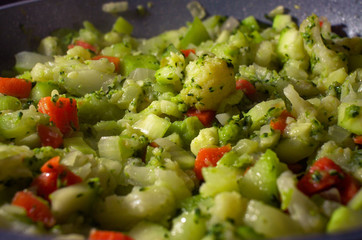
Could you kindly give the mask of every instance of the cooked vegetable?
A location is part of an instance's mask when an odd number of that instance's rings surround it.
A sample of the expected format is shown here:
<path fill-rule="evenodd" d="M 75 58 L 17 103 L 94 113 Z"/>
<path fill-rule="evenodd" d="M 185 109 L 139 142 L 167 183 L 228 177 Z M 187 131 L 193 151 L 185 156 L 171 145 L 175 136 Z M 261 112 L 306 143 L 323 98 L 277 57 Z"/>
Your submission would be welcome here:
<path fill-rule="evenodd" d="M 19 98 L 25 98 L 29 97 L 29 96 L 32 86 L 31 82 L 28 81 L 23 79 L 13 78 L 4 78 L 0 77 L 0 93 L 11 96 Z"/>
<path fill-rule="evenodd" d="M 60 239 L 90 239 L 179 240 L 265 239 L 339 232 L 361 228 L 362 216 L 362 100 L 361 37 L 342 37 L 332 32 L 328 19 L 313 14 L 297 25 L 291 15 L 285 13 L 281 5 L 269 14 L 270 25 L 260 22 L 252 15 L 238 21 L 235 17 L 214 16 L 201 20 L 205 13 L 196 2 L 189 4 L 194 20 L 187 25 L 144 40 L 131 35 L 134 26 L 123 17 L 118 17 L 108 32 L 102 32 L 86 20 L 78 31 L 60 30 L 42 40 L 38 49 L 40 53 L 24 52 L 18 54 L 15 68 L 20 75 L 0 79 L 0 227 L 22 232 L 51 234 Z M 120 12 L 127 2 L 103 4 L 107 12 Z M 140 14 L 146 14 L 144 5 L 136 7 Z"/>

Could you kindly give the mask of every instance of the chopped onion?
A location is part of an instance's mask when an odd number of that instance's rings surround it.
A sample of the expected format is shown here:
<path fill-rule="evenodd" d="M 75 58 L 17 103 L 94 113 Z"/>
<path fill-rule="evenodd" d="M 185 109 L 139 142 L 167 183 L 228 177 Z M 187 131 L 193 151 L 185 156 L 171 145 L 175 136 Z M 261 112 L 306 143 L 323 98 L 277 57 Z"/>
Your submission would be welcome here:
<path fill-rule="evenodd" d="M 267 15 L 269 18 L 273 18 L 277 15 L 279 14 L 283 14 L 284 12 L 284 7 L 281 5 L 278 6 L 269 12 Z"/>
<path fill-rule="evenodd" d="M 191 14 L 194 18 L 197 17 L 200 19 L 202 19 L 206 16 L 206 12 L 205 10 L 198 1 L 192 1 L 188 3 L 186 7 L 190 12 Z"/>
<path fill-rule="evenodd" d="M 111 2 L 105 3 L 102 5 L 102 9 L 104 12 L 111 13 L 117 13 L 124 12 L 128 10 L 128 2 L 126 1 L 122 1 L 118 2 Z"/>
<path fill-rule="evenodd" d="M 130 73 L 129 78 L 134 80 L 137 81 L 141 80 L 142 81 L 148 79 L 154 79 L 154 77 L 155 71 L 151 69 L 141 68 L 136 68 L 135 70 Z"/>
<path fill-rule="evenodd" d="M 221 31 L 226 30 L 231 32 L 232 31 L 238 27 L 239 25 L 239 20 L 232 16 L 230 16 L 224 23 L 221 28 Z"/>
<path fill-rule="evenodd" d="M 332 125 L 334 126 L 329 127 L 328 132 L 328 134 L 331 140 L 332 140 L 338 144 L 340 144 L 347 140 L 351 135 L 351 133 L 347 130 L 337 125 Z"/>
<path fill-rule="evenodd" d="M 221 114 L 216 114 L 215 118 L 220 122 L 220 124 L 224 126 L 228 121 L 231 117 L 231 114 L 227 113 L 219 113 Z"/>

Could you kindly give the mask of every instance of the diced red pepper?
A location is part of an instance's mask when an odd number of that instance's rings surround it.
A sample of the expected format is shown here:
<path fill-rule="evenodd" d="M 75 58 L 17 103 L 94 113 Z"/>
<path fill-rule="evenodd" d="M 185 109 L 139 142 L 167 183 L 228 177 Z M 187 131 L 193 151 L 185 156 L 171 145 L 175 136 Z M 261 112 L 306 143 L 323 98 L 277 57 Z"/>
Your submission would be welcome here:
<path fill-rule="evenodd" d="M 343 169 L 331 160 L 330 158 L 324 157 L 319 159 L 310 167 L 308 171 L 299 181 L 297 187 L 303 192 L 308 195 L 312 195 L 329 189 L 333 187 L 337 188 L 341 196 L 341 200 L 344 205 L 356 194 L 360 187 L 358 183 L 349 175 L 342 170 Z"/>
<path fill-rule="evenodd" d="M 40 124 L 39 124 L 37 128 L 38 134 L 42 144 L 42 146 L 50 146 L 54 148 L 59 148 L 63 143 L 63 135 L 57 127 L 53 126 L 48 126 Z"/>
<path fill-rule="evenodd" d="M 70 49 L 76 46 L 80 46 L 84 48 L 85 49 L 91 50 L 92 52 L 97 53 L 98 51 L 96 47 L 84 41 L 78 40 L 74 43 L 76 44 L 72 44 L 68 45 L 68 49 Z"/>
<path fill-rule="evenodd" d="M 42 173 L 49 173 L 53 172 L 58 174 L 60 172 L 64 171 L 65 167 L 66 166 L 61 165 L 60 162 L 60 156 L 55 156 L 49 160 L 44 164 L 43 165 L 40 170 L 41 170 Z"/>
<path fill-rule="evenodd" d="M 32 83 L 29 81 L 23 79 L 15 78 L 6 78 L 0 77 L 0 93 L 11 96 L 19 98 L 28 98 L 30 94 L 32 87 Z"/>
<path fill-rule="evenodd" d="M 200 149 L 196 158 L 195 163 L 194 171 L 198 179 L 201 180 L 203 179 L 202 172 L 202 168 L 212 166 L 216 166 L 217 162 L 221 159 L 223 155 L 231 150 L 231 146 L 230 145 L 226 145 L 221 147 L 215 148 L 204 148 Z"/>
<path fill-rule="evenodd" d="M 149 145 L 152 147 L 156 148 L 160 146 L 155 142 L 151 142 Z"/>
<path fill-rule="evenodd" d="M 293 117 L 290 112 L 289 112 L 286 110 L 284 110 L 280 115 L 278 118 L 274 119 L 271 120 L 270 125 L 272 129 L 281 131 L 281 133 L 283 133 L 287 125 L 286 121 L 288 117 Z"/>
<path fill-rule="evenodd" d="M 54 123 L 57 128 L 61 131 L 61 133 L 65 135 L 79 128 L 79 125 L 77 111 L 77 105 L 76 100 L 71 98 L 59 97 L 58 99 L 54 99 L 51 97 L 45 97 L 41 98 L 38 104 L 38 108 L 39 112 L 46 114 L 50 116 L 50 121 Z"/>
<path fill-rule="evenodd" d="M 355 144 L 362 145 L 362 135 L 357 136 L 353 137 L 353 140 Z"/>
<path fill-rule="evenodd" d="M 191 53 L 195 54 L 196 53 L 195 49 L 184 49 L 180 50 L 185 57 L 188 57 Z"/>
<path fill-rule="evenodd" d="M 211 110 L 199 110 L 192 108 L 191 109 L 190 108 L 186 114 L 188 117 L 194 116 L 197 116 L 201 123 L 206 127 L 212 126 L 211 125 L 212 123 L 215 118 L 215 116 L 216 112 Z"/>
<path fill-rule="evenodd" d="M 134 240 L 131 237 L 124 234 L 120 232 L 112 231 L 93 230 L 92 230 L 89 237 L 89 240 Z"/>
<path fill-rule="evenodd" d="M 82 182 L 82 178 L 72 172 L 65 166 L 60 163 L 60 157 L 56 156 L 51 159 L 44 164 L 40 169 L 42 173 L 37 177 L 36 177 L 31 185 L 36 187 L 38 195 L 48 199 L 49 195 L 60 187 L 64 186 L 68 186 Z"/>
<path fill-rule="evenodd" d="M 120 71 L 120 59 L 118 57 L 108 56 L 96 56 L 91 59 L 93 60 L 98 60 L 104 58 L 108 59 L 108 61 L 114 64 L 115 68 L 115 72 L 119 73 Z"/>
<path fill-rule="evenodd" d="M 247 96 L 250 98 L 252 98 L 256 92 L 256 89 L 254 85 L 247 80 L 245 79 L 240 79 L 236 81 L 236 89 L 238 90 L 242 90 L 245 94 Z"/>
<path fill-rule="evenodd" d="M 55 224 L 55 220 L 48 205 L 47 205 L 45 201 L 43 201 L 37 197 L 32 193 L 28 191 L 24 190 L 16 193 L 12 201 L 12 205 L 18 206 L 23 208 L 26 210 L 27 216 L 35 222 L 41 222 L 47 227 L 51 227 Z"/>
<path fill-rule="evenodd" d="M 33 181 L 32 186 L 35 186 L 36 188 L 37 194 L 47 200 L 49 200 L 49 196 L 50 194 L 58 189 L 57 182 L 58 178 L 58 174 L 54 172 L 50 172 L 48 173 L 43 173 L 36 177 Z"/>
<path fill-rule="evenodd" d="M 343 180 L 337 185 L 337 189 L 339 190 L 341 198 L 341 202 L 344 204 L 347 204 L 355 195 L 359 190 L 360 186 L 359 184 L 354 178 L 347 174 L 345 174 L 345 176 Z"/>

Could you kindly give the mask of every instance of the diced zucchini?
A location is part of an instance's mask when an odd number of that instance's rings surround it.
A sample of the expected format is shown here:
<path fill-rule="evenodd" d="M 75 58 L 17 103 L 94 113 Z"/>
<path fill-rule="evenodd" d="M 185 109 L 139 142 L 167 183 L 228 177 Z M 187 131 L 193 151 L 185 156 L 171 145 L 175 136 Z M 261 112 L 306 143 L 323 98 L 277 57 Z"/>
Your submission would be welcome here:
<path fill-rule="evenodd" d="M 128 230 L 137 223 L 143 220 L 160 221 L 168 219 L 175 209 L 175 200 L 172 192 L 165 187 L 159 186 L 152 186 L 148 187 L 133 187 L 132 192 L 124 196 L 111 195 L 106 198 L 104 202 L 100 202 L 95 211 L 95 218 L 103 227 L 121 230 Z"/>
<path fill-rule="evenodd" d="M 10 179 L 22 178 L 31 177 L 32 173 L 29 169 L 24 162 L 24 159 L 33 157 L 34 153 L 26 146 L 15 146 L 0 144 L 0 181 L 4 182 Z"/>
<path fill-rule="evenodd" d="M 207 31 L 201 20 L 199 18 L 195 17 L 193 22 L 183 38 L 180 43 L 180 47 L 181 49 L 185 49 L 191 44 L 196 45 L 196 46 L 205 41 L 209 39 L 210 39 L 209 33 Z"/>
<path fill-rule="evenodd" d="M 182 121 L 175 121 L 173 122 L 168 130 L 168 133 L 172 133 L 174 132 L 179 134 L 183 141 L 185 146 L 189 146 L 192 140 L 198 135 L 200 130 L 204 128 L 204 126 L 196 116 L 192 117 L 189 117 Z"/>
<path fill-rule="evenodd" d="M 242 175 L 242 173 L 239 169 L 231 167 L 227 167 L 222 165 L 215 167 L 207 167 L 202 168 L 202 174 L 205 180 L 205 182 L 201 185 L 200 190 L 200 194 L 205 197 L 218 195 L 216 194 L 220 193 L 225 192 L 239 191 L 238 182 Z"/>
<path fill-rule="evenodd" d="M 249 16 L 245 18 L 241 21 L 242 24 L 250 29 L 250 31 L 258 31 L 260 28 L 259 24 L 255 18 L 254 16 Z"/>
<path fill-rule="evenodd" d="M 353 133 L 360 135 L 362 134 L 362 101 L 356 101 L 352 102 L 342 102 L 338 108 L 338 125 L 352 132 Z"/>
<path fill-rule="evenodd" d="M 274 17 L 274 18 L 272 27 L 277 31 L 279 32 L 283 30 L 284 28 L 289 27 L 296 27 L 296 25 L 293 21 L 291 15 L 285 14 L 279 14 Z"/>
<path fill-rule="evenodd" d="M 10 139 L 11 138 L 20 138 L 30 134 L 31 133 L 36 131 L 36 126 L 39 124 L 47 124 L 49 120 L 46 115 L 38 112 L 37 111 L 34 106 L 30 108 L 25 110 L 20 110 L 13 112 L 7 113 L 3 113 L 0 117 L 0 136 Z"/>
<path fill-rule="evenodd" d="M 360 189 L 350 201 L 349 201 L 347 206 L 352 209 L 357 210 L 362 210 L 362 189 Z"/>
<path fill-rule="evenodd" d="M 200 216 L 199 212 L 195 211 L 191 212 L 187 212 L 183 213 L 179 216 L 178 217 L 173 219 L 173 225 L 170 234 L 171 235 L 170 239 L 173 240 L 186 240 L 184 239 L 193 240 L 200 240 L 205 235 L 206 231 L 206 219 L 201 216 Z"/>
<path fill-rule="evenodd" d="M 112 30 L 119 33 L 122 33 L 130 35 L 131 34 L 133 30 L 133 26 L 126 20 L 122 17 L 118 17 L 113 26 Z"/>
<path fill-rule="evenodd" d="M 148 240 L 152 239 L 163 240 L 168 240 L 170 234 L 168 230 L 163 226 L 162 225 L 146 221 L 142 221 L 136 225 L 130 230 L 128 235 L 132 237 L 133 239 L 142 240 Z"/>
<path fill-rule="evenodd" d="M 161 118 L 154 114 L 150 114 L 145 118 L 140 120 L 133 124 L 133 128 L 138 129 L 146 136 L 151 140 L 157 139 L 158 138 L 162 138 L 171 124 L 169 120 Z"/>
<path fill-rule="evenodd" d="M 282 209 L 285 210 L 287 209 L 292 219 L 298 222 L 305 231 L 309 233 L 316 232 L 323 232 L 326 226 L 327 222 L 325 217 L 321 213 L 317 205 L 307 196 L 300 192 L 296 186 L 297 180 L 295 176 L 289 171 L 285 171 L 278 177 L 277 182 L 278 188 L 281 194 L 282 204 Z"/>
<path fill-rule="evenodd" d="M 126 45 L 123 43 L 117 43 L 110 46 L 106 47 L 102 49 L 101 54 L 107 56 L 112 56 L 120 58 L 122 58 L 127 55 L 131 53 L 131 48 Z"/>
<path fill-rule="evenodd" d="M 8 110 L 15 111 L 21 109 L 21 103 L 19 99 L 15 97 L 12 96 L 0 95 L 0 111 Z"/>
<path fill-rule="evenodd" d="M 100 157 L 102 157 L 121 162 L 121 163 L 125 163 L 127 159 L 128 158 L 132 156 L 137 150 L 142 148 L 145 144 L 140 139 L 124 136 L 105 136 L 100 139 L 98 143 L 98 149 Z"/>
<path fill-rule="evenodd" d="M 280 35 L 277 48 L 278 53 L 284 62 L 285 61 L 289 59 L 302 60 L 306 57 L 306 53 L 304 49 L 303 38 L 302 39 L 300 32 L 296 29 L 292 28 L 288 28 L 284 30 L 283 30 L 281 34 Z"/>
<path fill-rule="evenodd" d="M 51 96 L 51 92 L 54 90 L 58 90 L 59 93 L 60 91 L 59 86 L 56 84 L 52 82 L 48 81 L 44 82 L 37 82 L 35 86 L 32 89 L 30 94 L 30 98 L 35 101 L 37 102 L 38 101 L 42 98 L 44 97 Z"/>
<path fill-rule="evenodd" d="M 303 233 L 303 231 L 299 224 L 292 219 L 285 213 L 278 209 L 255 200 L 250 200 L 247 207 L 246 212 L 244 216 L 244 223 L 248 226 L 252 228 L 258 233 L 262 234 L 269 238 L 273 238 L 277 237 L 297 235 Z"/>
<path fill-rule="evenodd" d="M 245 197 L 262 201 L 266 203 L 275 204 L 278 198 L 278 191 L 276 181 L 279 175 L 285 166 L 280 163 L 278 157 L 272 150 L 268 149 L 252 167 L 246 172 L 244 176 L 240 179 L 239 184 L 241 194 Z"/>
<path fill-rule="evenodd" d="M 57 190 L 50 195 L 51 203 L 51 209 L 58 222 L 64 221 L 73 214 L 84 213 L 88 213 L 92 204 L 95 199 L 96 194 L 95 189 L 91 188 L 87 183 L 81 183 L 61 188 Z"/>
<path fill-rule="evenodd" d="M 273 100 L 265 101 L 259 103 L 249 110 L 246 115 L 251 117 L 252 123 L 251 129 L 255 129 L 259 127 L 266 122 L 267 119 L 264 118 L 272 116 L 269 116 L 270 111 L 271 111 L 277 108 L 280 108 L 280 112 L 285 108 L 284 101 L 281 99 L 277 99 Z"/>
<path fill-rule="evenodd" d="M 165 138 L 160 138 L 153 141 L 156 143 L 166 151 L 170 153 L 171 155 L 171 159 L 179 164 L 179 166 L 183 169 L 189 169 L 194 167 L 195 158 L 190 152 L 185 150 L 181 147 L 179 146 L 175 143 Z"/>
<path fill-rule="evenodd" d="M 154 70 L 158 70 L 159 68 L 159 63 L 156 57 L 152 55 L 140 54 L 142 55 L 129 55 L 131 54 L 124 56 L 123 61 L 123 65 L 121 70 L 121 74 L 125 76 L 128 76 L 131 72 L 137 68 L 145 68 Z"/>
<path fill-rule="evenodd" d="M 71 149 L 75 149 L 85 154 L 91 154 L 95 156 L 97 155 L 95 150 L 90 147 L 84 140 L 83 137 L 73 137 L 71 138 L 65 138 L 63 142 L 64 147 L 67 148 Z"/>
<path fill-rule="evenodd" d="M 349 208 L 345 206 L 341 206 L 336 210 L 333 213 L 328 223 L 327 228 L 327 232 L 331 233 L 340 232 L 361 228 L 362 226 L 362 211 L 360 210 L 354 210 Z"/>

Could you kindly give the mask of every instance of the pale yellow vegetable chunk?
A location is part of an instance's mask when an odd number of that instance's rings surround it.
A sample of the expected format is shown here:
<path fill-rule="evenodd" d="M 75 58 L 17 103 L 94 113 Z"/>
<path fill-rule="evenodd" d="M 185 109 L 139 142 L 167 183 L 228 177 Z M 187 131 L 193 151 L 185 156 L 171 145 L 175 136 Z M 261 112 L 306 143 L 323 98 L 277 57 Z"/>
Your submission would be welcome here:
<path fill-rule="evenodd" d="M 186 75 L 184 87 L 180 93 L 182 98 L 185 103 L 200 110 L 216 110 L 223 99 L 230 95 L 235 89 L 234 71 L 232 65 L 220 58 L 207 56 L 202 56 L 194 61 L 190 62 L 186 68 Z"/>

